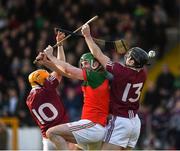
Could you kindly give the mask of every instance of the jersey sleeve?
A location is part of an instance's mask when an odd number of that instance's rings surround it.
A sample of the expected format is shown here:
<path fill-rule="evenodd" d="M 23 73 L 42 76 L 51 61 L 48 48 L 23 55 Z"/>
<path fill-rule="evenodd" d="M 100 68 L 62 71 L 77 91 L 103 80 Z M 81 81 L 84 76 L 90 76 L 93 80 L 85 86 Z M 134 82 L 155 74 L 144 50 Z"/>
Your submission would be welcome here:
<path fill-rule="evenodd" d="M 109 61 L 106 65 L 106 70 L 111 73 L 111 74 L 115 76 L 120 74 L 123 73 L 124 69 L 124 68 L 120 63 L 116 62 Z"/>
<path fill-rule="evenodd" d="M 55 77 L 51 75 L 45 80 L 45 87 L 48 88 L 52 89 L 56 89 L 59 83 L 58 79 Z"/>

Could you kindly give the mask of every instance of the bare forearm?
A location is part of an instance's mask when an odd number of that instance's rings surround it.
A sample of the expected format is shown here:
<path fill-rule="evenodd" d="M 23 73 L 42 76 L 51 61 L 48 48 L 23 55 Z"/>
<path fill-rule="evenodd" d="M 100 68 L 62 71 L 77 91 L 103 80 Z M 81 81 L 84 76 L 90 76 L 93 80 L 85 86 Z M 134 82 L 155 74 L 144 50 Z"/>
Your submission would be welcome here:
<path fill-rule="evenodd" d="M 66 60 L 65 57 L 63 46 L 62 45 L 58 47 L 57 54 L 57 59 L 64 61 Z"/>
<path fill-rule="evenodd" d="M 103 54 L 103 53 L 96 43 L 94 41 L 91 36 L 87 36 L 89 37 L 85 37 L 86 42 L 90 50 L 93 55 L 104 67 L 105 69 L 106 67 L 107 62 L 111 59 L 110 58 Z"/>
<path fill-rule="evenodd" d="M 57 73 L 62 75 L 64 73 L 60 70 L 59 70 L 57 66 L 51 62 L 45 62 L 43 65 L 52 71 L 56 72 Z"/>
<path fill-rule="evenodd" d="M 65 62 L 60 60 L 57 58 L 53 56 L 48 56 L 48 57 L 55 65 L 59 67 L 59 66 L 62 68 L 60 68 L 64 73 L 66 70 L 68 65 L 69 64 Z"/>
<path fill-rule="evenodd" d="M 60 70 L 66 75 L 63 76 L 66 76 L 75 79 L 73 78 L 83 80 L 83 74 L 82 69 L 80 69 L 71 65 L 70 64 L 58 59 L 55 57 L 54 57 L 52 53 L 53 49 L 51 46 L 48 46 L 44 51 L 47 56 L 51 61 L 52 63 L 56 65 L 59 69 Z"/>
<path fill-rule="evenodd" d="M 102 54 L 102 51 L 101 50 L 94 41 L 91 36 L 87 36 L 89 37 L 85 37 L 86 42 L 90 50 L 94 57 L 98 59 Z"/>
<path fill-rule="evenodd" d="M 63 68 L 62 67 L 57 65 L 57 66 L 52 62 L 47 62 L 43 64 L 43 65 L 52 71 L 53 71 L 59 75 L 65 76 L 69 78 L 75 78 L 73 76 L 65 72 Z"/>
<path fill-rule="evenodd" d="M 56 64 L 57 67 L 62 71 L 64 76 L 74 79 L 84 80 L 82 69 L 80 69 L 76 67 L 72 66 L 72 65 L 63 61 L 59 60 L 56 58 L 52 56 L 51 58 L 50 56 L 50 60 L 55 64 Z"/>

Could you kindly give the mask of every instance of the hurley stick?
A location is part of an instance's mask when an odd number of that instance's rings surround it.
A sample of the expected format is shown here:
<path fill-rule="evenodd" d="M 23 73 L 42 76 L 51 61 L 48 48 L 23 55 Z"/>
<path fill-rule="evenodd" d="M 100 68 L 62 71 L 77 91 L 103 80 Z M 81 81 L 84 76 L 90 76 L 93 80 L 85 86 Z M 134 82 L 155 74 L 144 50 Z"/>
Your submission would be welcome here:
<path fill-rule="evenodd" d="M 73 35 L 71 34 L 68 35 L 63 39 L 54 45 L 53 48 L 55 48 L 61 45 L 62 42 L 66 40 Z M 94 17 L 87 21 L 85 24 L 89 24 L 90 23 L 98 18 L 98 16 L 94 16 Z M 78 32 L 78 31 L 82 29 L 80 28 L 82 28 L 84 24 L 83 25 L 79 27 L 79 28 L 72 32 L 74 33 Z M 33 63 L 36 64 L 38 60 L 34 60 Z"/>
<path fill-rule="evenodd" d="M 73 35 L 71 34 L 68 35 L 63 39 L 53 46 L 53 48 L 55 48 L 60 45 L 61 45 L 61 43 Z M 98 16 L 94 16 L 94 17 L 87 21 L 85 24 L 88 24 L 98 18 Z M 79 31 L 80 29 L 81 31 L 81 27 L 82 28 L 84 24 L 83 25 L 79 27 L 79 28 L 72 32 L 73 33 L 75 33 Z"/>

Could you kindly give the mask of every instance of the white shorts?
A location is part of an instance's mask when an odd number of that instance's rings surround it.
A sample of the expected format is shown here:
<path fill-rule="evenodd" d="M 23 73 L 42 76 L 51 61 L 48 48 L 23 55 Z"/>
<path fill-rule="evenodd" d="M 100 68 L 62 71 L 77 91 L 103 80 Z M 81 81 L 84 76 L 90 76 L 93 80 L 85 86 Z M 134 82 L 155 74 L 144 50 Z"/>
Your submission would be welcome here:
<path fill-rule="evenodd" d="M 56 150 L 56 148 L 54 144 L 48 139 L 47 138 L 43 138 L 42 143 L 43 141 L 43 151 Z"/>
<path fill-rule="evenodd" d="M 67 124 L 70 129 L 70 130 L 73 134 L 78 144 L 85 149 L 91 149 L 95 147 L 95 149 L 99 149 L 96 147 L 101 145 L 98 144 L 101 144 L 104 138 L 106 130 L 104 127 L 99 124 L 93 123 L 92 121 L 88 120 L 79 120 L 79 121 L 68 123 Z"/>
<path fill-rule="evenodd" d="M 111 120 L 109 120 L 108 124 L 106 127 L 106 135 L 104 141 L 104 142 L 112 144 L 126 148 L 126 147 L 130 147 L 134 148 L 138 140 L 140 133 L 141 123 L 139 118 L 137 114 L 136 115 L 135 117 L 130 119 L 131 118 L 125 118 L 116 116 L 112 116 Z"/>

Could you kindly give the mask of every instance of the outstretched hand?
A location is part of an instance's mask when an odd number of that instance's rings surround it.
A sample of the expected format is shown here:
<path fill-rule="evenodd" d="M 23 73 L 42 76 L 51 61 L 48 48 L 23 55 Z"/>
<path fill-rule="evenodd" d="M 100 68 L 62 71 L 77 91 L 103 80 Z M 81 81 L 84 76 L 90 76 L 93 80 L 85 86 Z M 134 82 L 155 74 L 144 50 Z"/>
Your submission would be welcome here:
<path fill-rule="evenodd" d="M 61 40 L 65 38 L 65 34 L 59 31 L 58 30 L 56 37 L 56 39 L 57 43 L 61 41 Z"/>
<path fill-rule="evenodd" d="M 39 59 L 37 62 L 38 64 L 44 66 L 49 69 L 53 71 L 54 71 L 54 65 L 55 65 L 52 61 L 48 59 L 47 55 L 44 53 L 40 52 L 38 56 L 36 58 L 38 57 Z"/>
<path fill-rule="evenodd" d="M 46 54 L 41 52 L 40 52 L 36 58 L 37 61 L 38 59 L 37 63 L 40 65 L 45 65 L 48 61 L 49 63 L 49 61 Z"/>
<path fill-rule="evenodd" d="M 83 25 L 81 31 L 84 37 L 87 37 L 91 36 L 90 32 L 90 28 L 88 24 L 84 24 L 86 25 Z"/>
<path fill-rule="evenodd" d="M 45 50 L 44 48 L 44 52 L 47 56 L 48 57 L 54 56 L 53 55 L 53 47 L 49 45 L 48 48 L 47 46 Z"/>
<path fill-rule="evenodd" d="M 42 60 L 44 56 L 44 53 L 43 52 L 39 52 L 38 56 L 36 58 L 37 61 Z"/>

